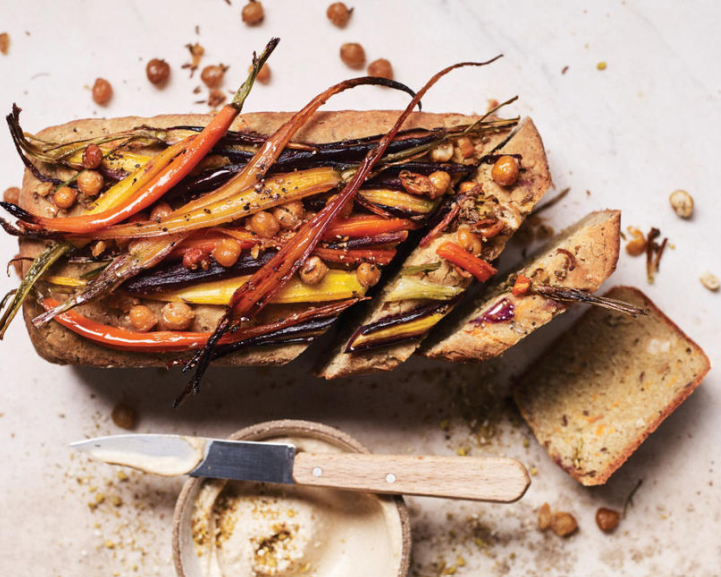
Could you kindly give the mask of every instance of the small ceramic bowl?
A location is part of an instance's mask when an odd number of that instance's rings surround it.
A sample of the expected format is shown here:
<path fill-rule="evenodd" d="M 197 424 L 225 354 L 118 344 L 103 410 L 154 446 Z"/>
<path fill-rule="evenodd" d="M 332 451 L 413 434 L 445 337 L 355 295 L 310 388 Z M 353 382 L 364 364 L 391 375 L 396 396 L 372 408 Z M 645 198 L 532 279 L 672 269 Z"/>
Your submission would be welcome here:
<path fill-rule="evenodd" d="M 250 576 L 262 568 L 273 567 L 269 574 L 290 574 L 310 572 L 321 577 L 325 574 L 348 574 L 354 570 L 360 575 L 372 574 L 376 577 L 406 577 L 409 568 L 411 544 L 410 527 L 406 505 L 401 497 L 353 493 L 328 489 L 265 485 L 198 478 L 190 478 L 184 485 L 175 507 L 172 544 L 175 567 L 179 577 L 213 577 L 227 574 Z M 291 442 L 301 451 L 369 453 L 367 449 L 355 439 L 336 429 L 309 421 L 283 420 L 263 423 L 242 429 L 228 438 L 235 440 Z M 288 556 L 280 559 L 264 557 L 279 551 Z M 296 532 L 287 533 L 286 526 Z"/>

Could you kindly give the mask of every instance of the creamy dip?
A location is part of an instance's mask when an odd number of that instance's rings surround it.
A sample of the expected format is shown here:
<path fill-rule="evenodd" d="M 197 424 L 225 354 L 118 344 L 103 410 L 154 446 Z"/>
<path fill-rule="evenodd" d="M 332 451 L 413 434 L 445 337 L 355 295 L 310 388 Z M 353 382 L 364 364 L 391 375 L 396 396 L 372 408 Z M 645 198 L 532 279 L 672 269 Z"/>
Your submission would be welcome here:
<path fill-rule="evenodd" d="M 106 448 L 95 447 L 89 451 L 92 456 L 107 463 L 126 466 L 148 473 L 164 476 L 174 476 L 187 474 L 198 466 L 204 457 L 206 444 L 204 440 L 195 437 L 178 436 L 162 441 L 166 443 L 172 443 L 172 455 L 150 455 L 144 447 L 139 447 L 139 451 L 134 451 L 126 446 L 122 449 L 115 449 L 110 446 Z"/>
<path fill-rule="evenodd" d="M 194 505 L 192 525 L 195 545 L 204 575 L 208 577 L 369 577 L 397 577 L 401 563 L 402 551 L 402 529 L 397 507 L 392 498 L 375 495 L 293 485 L 270 485 L 234 481 L 222 482 L 206 481 L 200 491 Z M 321 440 L 295 437 L 271 439 L 278 442 L 292 443 L 300 450 L 311 452 L 342 452 L 339 448 Z"/>

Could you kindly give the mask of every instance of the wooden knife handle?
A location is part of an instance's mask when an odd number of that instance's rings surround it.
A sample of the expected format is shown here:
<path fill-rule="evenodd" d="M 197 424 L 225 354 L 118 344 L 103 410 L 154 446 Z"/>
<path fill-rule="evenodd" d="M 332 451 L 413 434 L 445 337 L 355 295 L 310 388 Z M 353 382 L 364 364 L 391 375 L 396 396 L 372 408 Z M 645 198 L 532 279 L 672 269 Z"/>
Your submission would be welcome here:
<path fill-rule="evenodd" d="M 524 466 L 517 460 L 508 458 L 486 457 L 401 456 L 387 455 L 342 453 L 316 454 L 300 452 L 296 455 L 293 470 L 293 476 L 297 484 L 368 492 L 428 496 L 508 503 L 521 499 L 530 484 L 530 479 Z"/>

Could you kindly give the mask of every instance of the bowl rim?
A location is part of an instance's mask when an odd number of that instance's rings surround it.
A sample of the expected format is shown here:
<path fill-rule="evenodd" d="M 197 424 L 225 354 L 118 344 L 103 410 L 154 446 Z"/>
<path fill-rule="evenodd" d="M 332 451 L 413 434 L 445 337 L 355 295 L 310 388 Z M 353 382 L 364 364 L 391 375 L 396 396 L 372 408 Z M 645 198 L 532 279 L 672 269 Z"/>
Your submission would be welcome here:
<path fill-rule="evenodd" d="M 228 440 L 240 440 L 259 441 L 275 436 L 290 436 L 295 435 L 321 439 L 350 452 L 370 453 L 369 449 L 352 436 L 336 428 L 319 423 L 305 420 L 283 419 L 258 423 L 241 429 L 228 436 Z M 176 501 L 173 516 L 172 541 L 172 551 L 175 570 L 179 577 L 188 577 L 183 566 L 181 551 L 181 539 L 182 521 L 185 510 L 192 502 L 191 496 L 203 481 L 202 477 L 191 477 L 186 480 Z M 400 564 L 397 577 L 406 577 L 410 566 L 411 544 L 411 530 L 408 510 L 402 495 L 391 496 L 395 504 L 401 527 L 401 541 Z M 387 495 L 379 495 L 379 497 L 390 497 Z"/>

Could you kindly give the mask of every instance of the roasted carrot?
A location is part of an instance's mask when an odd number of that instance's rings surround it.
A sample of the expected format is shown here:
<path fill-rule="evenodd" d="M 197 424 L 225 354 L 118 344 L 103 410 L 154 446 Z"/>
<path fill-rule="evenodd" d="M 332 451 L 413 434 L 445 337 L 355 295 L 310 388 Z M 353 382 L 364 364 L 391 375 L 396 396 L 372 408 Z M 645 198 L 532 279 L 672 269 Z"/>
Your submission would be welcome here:
<path fill-rule="evenodd" d="M 481 282 L 485 282 L 491 278 L 497 272 L 495 268 L 482 259 L 471 254 L 455 243 L 447 241 L 439 246 L 436 250 L 437 255 L 471 274 Z"/>
<path fill-rule="evenodd" d="M 417 226 L 410 220 L 397 218 L 387 219 L 371 215 L 365 215 L 363 216 L 354 216 L 344 219 L 338 219 L 328 228 L 323 237 L 326 240 L 332 240 L 344 237 L 371 237 L 380 234 L 413 229 Z"/>

